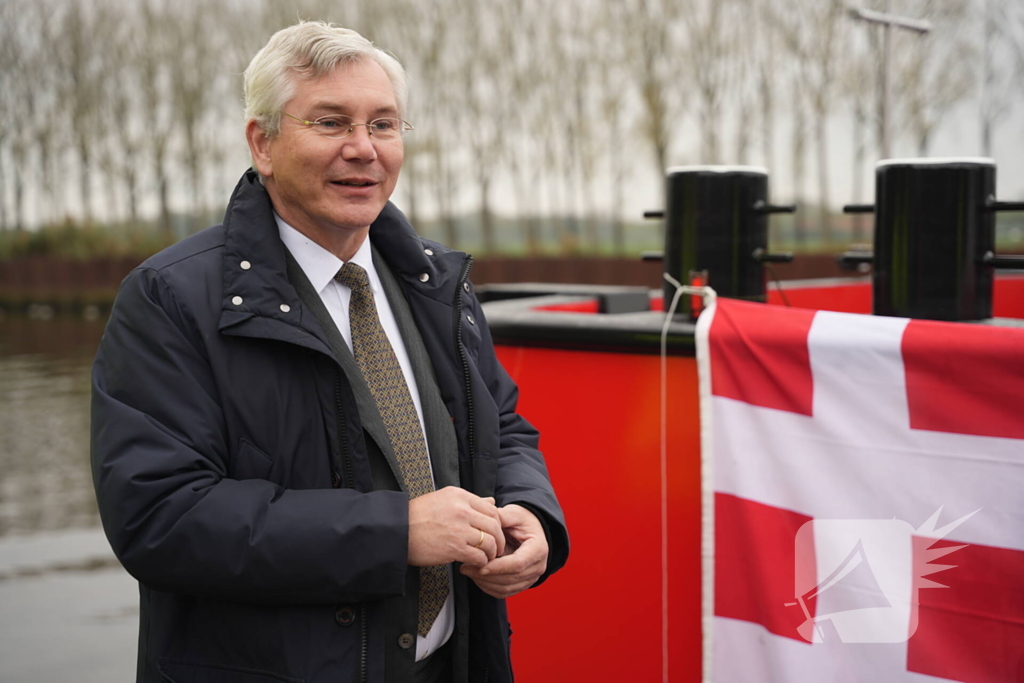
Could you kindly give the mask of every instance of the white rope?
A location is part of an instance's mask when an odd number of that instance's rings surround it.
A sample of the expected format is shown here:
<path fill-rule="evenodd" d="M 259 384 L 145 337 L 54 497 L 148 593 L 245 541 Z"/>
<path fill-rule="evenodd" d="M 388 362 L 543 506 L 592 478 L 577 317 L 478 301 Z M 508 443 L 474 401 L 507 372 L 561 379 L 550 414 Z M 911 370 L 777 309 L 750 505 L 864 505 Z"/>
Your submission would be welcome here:
<path fill-rule="evenodd" d="M 702 608 L 701 628 L 702 636 L 702 682 L 710 683 L 713 677 L 714 595 L 715 586 L 714 573 L 715 569 L 714 546 L 714 493 L 712 443 L 714 428 L 712 420 L 712 407 L 710 401 L 700 400 L 701 469 L 701 542 Z M 716 308 L 716 297 L 712 289 L 695 331 L 695 338 L 698 369 L 699 393 L 702 398 L 711 396 L 711 385 L 709 345 L 709 334 Z"/>
<path fill-rule="evenodd" d="M 668 529 L 668 494 L 667 467 L 668 437 L 667 433 L 668 417 L 667 405 L 668 363 L 667 344 L 668 334 L 680 297 L 685 294 L 702 297 L 705 307 L 714 303 L 717 294 L 709 287 L 700 287 L 683 285 L 668 273 L 663 273 L 664 279 L 676 288 L 662 327 L 660 353 L 660 474 L 661 518 L 661 572 L 662 594 L 662 669 L 663 683 L 669 683 L 669 578 L 668 555 L 669 542 Z"/>

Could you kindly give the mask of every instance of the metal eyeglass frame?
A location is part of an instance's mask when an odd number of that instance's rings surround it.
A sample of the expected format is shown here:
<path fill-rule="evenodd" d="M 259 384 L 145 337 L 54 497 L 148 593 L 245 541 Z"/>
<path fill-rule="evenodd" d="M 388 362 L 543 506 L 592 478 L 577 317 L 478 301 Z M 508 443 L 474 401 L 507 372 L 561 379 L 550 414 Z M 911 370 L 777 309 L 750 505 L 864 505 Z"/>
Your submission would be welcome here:
<path fill-rule="evenodd" d="M 325 119 L 333 119 L 342 118 L 349 119 L 350 123 L 347 130 L 343 127 L 339 129 L 339 135 L 329 135 L 315 128 L 313 130 L 322 136 L 331 139 L 343 139 L 351 135 L 357 126 L 366 126 L 369 137 L 374 137 L 373 125 L 379 121 L 398 121 L 397 137 L 390 140 L 401 139 L 406 132 L 415 130 L 411 123 L 395 117 L 381 117 L 365 123 L 355 123 L 350 117 L 343 115 L 326 115 L 313 121 L 309 121 L 292 115 L 280 110 L 280 113 L 306 126 L 315 126 Z M 390 138 L 383 138 L 386 142 Z"/>

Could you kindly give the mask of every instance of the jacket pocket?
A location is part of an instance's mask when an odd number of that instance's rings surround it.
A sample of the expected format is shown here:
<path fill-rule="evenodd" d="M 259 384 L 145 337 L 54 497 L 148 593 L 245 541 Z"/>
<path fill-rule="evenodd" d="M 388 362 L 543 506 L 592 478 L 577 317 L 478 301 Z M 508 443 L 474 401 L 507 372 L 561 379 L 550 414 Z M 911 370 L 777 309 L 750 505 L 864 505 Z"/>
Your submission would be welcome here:
<path fill-rule="evenodd" d="M 304 679 L 292 677 L 254 669 L 216 664 L 200 664 L 161 659 L 159 663 L 159 669 L 165 681 L 172 683 L 304 683 Z"/>
<path fill-rule="evenodd" d="M 273 460 L 260 449 L 243 437 L 240 441 L 238 450 L 233 460 L 230 475 L 232 479 L 268 479 L 273 465 Z"/>

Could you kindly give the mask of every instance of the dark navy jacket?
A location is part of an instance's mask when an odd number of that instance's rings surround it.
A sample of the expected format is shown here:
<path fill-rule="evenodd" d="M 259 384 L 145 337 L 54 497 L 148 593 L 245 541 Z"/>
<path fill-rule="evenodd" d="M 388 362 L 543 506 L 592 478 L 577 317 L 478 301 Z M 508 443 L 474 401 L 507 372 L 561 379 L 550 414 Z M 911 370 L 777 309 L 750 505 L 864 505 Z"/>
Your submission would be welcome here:
<path fill-rule="evenodd" d="M 92 465 L 102 522 L 116 555 L 141 586 L 138 681 L 322 682 L 385 681 L 384 601 L 403 593 L 407 573 L 408 495 L 402 491 L 373 491 L 367 448 L 352 394 L 320 328 L 287 279 L 285 253 L 265 190 L 251 170 L 237 185 L 222 225 L 212 227 L 150 258 L 124 279 L 100 347 L 93 372 Z M 404 216 L 389 203 L 371 228 L 370 239 L 401 284 L 430 357 L 442 398 L 456 428 L 461 486 L 481 496 L 496 496 L 498 505 L 519 502 L 536 512 L 545 526 L 551 549 L 545 578 L 564 564 L 569 550 L 564 520 L 549 480 L 534 428 L 516 413 L 517 388 L 497 361 L 482 311 L 467 281 L 470 257 L 418 237 Z M 469 662 L 456 667 L 457 678 L 470 681 L 511 681 L 506 607 L 468 583 L 468 609 L 459 613 L 456 637 L 468 644 Z"/>

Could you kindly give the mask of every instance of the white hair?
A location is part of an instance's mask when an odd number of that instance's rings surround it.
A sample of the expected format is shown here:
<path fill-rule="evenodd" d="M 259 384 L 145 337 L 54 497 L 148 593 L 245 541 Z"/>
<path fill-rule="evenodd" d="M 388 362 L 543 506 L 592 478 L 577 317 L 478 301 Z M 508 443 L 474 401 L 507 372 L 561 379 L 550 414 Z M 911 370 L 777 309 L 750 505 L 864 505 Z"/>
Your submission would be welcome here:
<path fill-rule="evenodd" d="M 254 119 L 270 138 L 276 136 L 280 128 L 281 110 L 294 95 L 296 79 L 314 81 L 330 73 L 340 65 L 370 59 L 382 67 L 392 85 L 398 108 L 399 117 L 404 118 L 407 104 L 407 88 L 405 71 L 396 58 L 375 46 L 368 40 L 355 31 L 320 21 L 302 21 L 274 34 L 266 45 L 256 54 L 243 74 L 246 125 Z"/>

